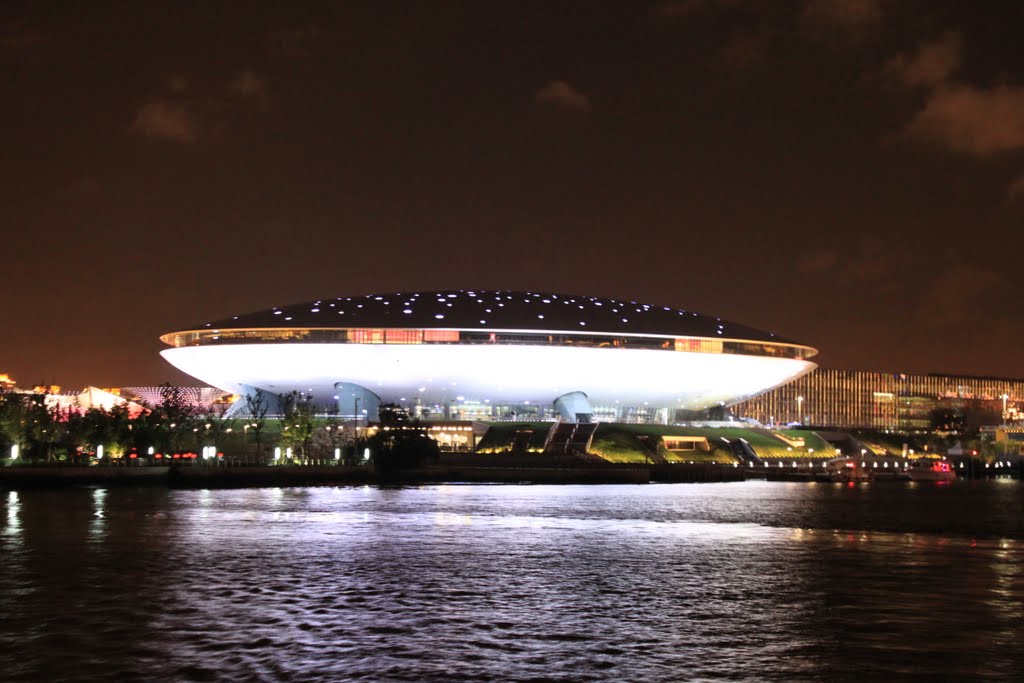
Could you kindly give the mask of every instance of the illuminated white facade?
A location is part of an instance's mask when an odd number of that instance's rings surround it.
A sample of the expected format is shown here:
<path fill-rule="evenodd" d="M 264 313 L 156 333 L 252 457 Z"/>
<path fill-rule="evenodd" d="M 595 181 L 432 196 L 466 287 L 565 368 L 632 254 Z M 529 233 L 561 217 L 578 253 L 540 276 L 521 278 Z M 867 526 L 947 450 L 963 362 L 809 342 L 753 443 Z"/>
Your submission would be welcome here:
<path fill-rule="evenodd" d="M 161 355 L 180 370 L 224 390 L 243 395 L 257 388 L 274 395 L 298 390 L 323 406 L 336 405 L 342 413 L 359 412 L 352 387 L 366 390 L 383 402 L 460 414 L 459 406 L 530 406 L 550 406 L 557 398 L 580 391 L 593 406 L 644 407 L 649 414 L 662 409 L 665 420 L 677 409 L 700 410 L 742 401 L 801 376 L 816 366 L 807 359 L 815 350 L 748 328 L 675 309 L 569 295 L 466 291 L 456 293 L 396 294 L 313 302 L 298 307 L 305 315 L 290 309 L 276 309 L 163 336 L 172 347 Z M 324 326 L 318 314 L 331 309 L 339 310 L 334 323 L 347 314 L 346 326 Z M 492 326 L 484 315 L 496 322 L 536 320 L 538 325 L 509 327 Z M 657 313 L 648 319 L 631 326 L 626 318 L 643 318 L 642 313 Z M 458 297 L 476 299 L 457 311 Z M 650 332 L 664 322 L 665 334 Z M 474 318 L 474 326 L 464 325 L 468 317 Z M 579 329 L 568 329 L 567 318 Z M 451 320 L 457 327 L 440 327 Z"/>

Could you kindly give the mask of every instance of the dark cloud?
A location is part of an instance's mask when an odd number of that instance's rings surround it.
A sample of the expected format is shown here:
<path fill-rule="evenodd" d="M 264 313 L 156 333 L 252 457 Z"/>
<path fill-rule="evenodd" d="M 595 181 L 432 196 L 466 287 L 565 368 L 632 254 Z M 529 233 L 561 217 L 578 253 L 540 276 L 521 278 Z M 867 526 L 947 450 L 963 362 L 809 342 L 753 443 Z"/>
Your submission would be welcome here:
<path fill-rule="evenodd" d="M 857 37 L 867 30 L 873 29 L 881 23 L 883 18 L 883 6 L 881 0 L 807 0 L 799 12 L 799 20 L 804 27 L 813 31 L 840 32 Z"/>
<path fill-rule="evenodd" d="M 913 87 L 933 87 L 947 81 L 960 65 L 963 40 L 960 32 L 950 31 L 941 37 L 921 43 L 914 52 L 901 54 L 889 61 L 885 68 L 885 74 L 902 84 Z"/>
<path fill-rule="evenodd" d="M 244 97 L 248 97 L 260 100 L 266 100 L 266 94 L 264 80 L 249 70 L 243 70 L 231 83 L 229 89 L 231 92 Z"/>
<path fill-rule="evenodd" d="M 187 78 L 181 75 L 175 75 L 170 78 L 168 82 L 168 86 L 171 92 L 178 94 L 186 92 L 188 88 L 188 82 Z"/>
<path fill-rule="evenodd" d="M 833 249 L 821 249 L 808 252 L 799 262 L 798 266 L 801 271 L 808 273 L 820 273 L 828 271 L 834 268 L 839 260 L 839 255 L 837 250 Z"/>
<path fill-rule="evenodd" d="M 539 103 L 562 109 L 585 113 L 589 113 L 591 109 L 591 103 L 589 97 L 565 81 L 555 80 L 547 83 L 535 92 L 535 100 Z"/>
<path fill-rule="evenodd" d="M 719 51 L 719 58 L 725 66 L 738 69 L 749 68 L 765 62 L 769 59 L 775 41 L 779 34 L 769 23 L 766 22 L 754 29 L 736 32 L 728 38 L 725 44 Z"/>
<path fill-rule="evenodd" d="M 980 88 L 964 84 L 951 84 L 938 86 L 930 95 L 924 107 L 909 125 L 908 130 L 913 136 L 942 146 L 950 150 L 978 157 L 986 157 L 1001 153 L 1024 149 L 1024 86 L 1001 85 L 990 88 Z"/>
<path fill-rule="evenodd" d="M 324 38 L 325 32 L 322 28 L 311 23 L 303 25 L 271 32 L 266 38 L 266 48 L 271 54 L 291 59 L 305 59 L 313 56 L 317 48 Z"/>
<path fill-rule="evenodd" d="M 168 100 L 153 100 L 143 105 L 137 112 L 131 128 L 149 137 L 174 142 L 189 144 L 196 141 L 196 127 L 193 115 L 184 103 Z"/>
<path fill-rule="evenodd" d="M 1003 284 L 1002 278 L 990 268 L 963 262 L 959 262 L 945 268 L 934 270 L 925 275 L 928 285 L 919 310 L 919 317 L 922 323 L 939 329 L 965 325 L 982 321 L 989 315 L 988 307 L 984 305 L 994 290 Z"/>

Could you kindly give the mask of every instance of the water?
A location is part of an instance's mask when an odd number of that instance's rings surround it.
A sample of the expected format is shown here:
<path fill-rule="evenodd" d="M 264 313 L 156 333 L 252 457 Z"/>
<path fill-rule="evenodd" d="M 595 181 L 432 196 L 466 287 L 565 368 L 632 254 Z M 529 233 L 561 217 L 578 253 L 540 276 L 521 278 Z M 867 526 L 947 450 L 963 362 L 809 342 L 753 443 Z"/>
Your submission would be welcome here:
<path fill-rule="evenodd" d="M 937 485 L 885 482 L 855 485 L 750 482 L 723 484 L 610 486 L 430 486 L 419 488 L 304 488 L 197 491 L 154 488 L 0 492 L 0 679 L 13 681 L 488 680 L 832 680 L 941 678 L 1009 679 L 1024 669 L 1024 488 L 1016 482 L 984 481 Z"/>

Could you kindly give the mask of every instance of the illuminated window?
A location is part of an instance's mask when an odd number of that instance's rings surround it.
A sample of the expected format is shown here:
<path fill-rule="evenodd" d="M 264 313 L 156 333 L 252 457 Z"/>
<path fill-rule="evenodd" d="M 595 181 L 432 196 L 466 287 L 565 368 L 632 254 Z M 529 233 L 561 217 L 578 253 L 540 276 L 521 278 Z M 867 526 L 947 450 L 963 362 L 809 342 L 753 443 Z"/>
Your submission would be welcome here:
<path fill-rule="evenodd" d="M 723 353 L 723 342 L 716 340 L 677 338 L 675 341 L 675 350 L 678 351 L 698 353 Z"/>
<path fill-rule="evenodd" d="M 423 342 L 459 342 L 459 330 L 423 330 Z"/>
<path fill-rule="evenodd" d="M 376 343 L 377 344 L 385 342 L 383 329 L 352 329 L 348 331 L 348 337 L 350 342 L 368 344 Z"/>
<path fill-rule="evenodd" d="M 411 330 L 407 329 L 388 329 L 385 336 L 387 344 L 418 344 L 423 342 L 423 331 L 418 329 Z"/>

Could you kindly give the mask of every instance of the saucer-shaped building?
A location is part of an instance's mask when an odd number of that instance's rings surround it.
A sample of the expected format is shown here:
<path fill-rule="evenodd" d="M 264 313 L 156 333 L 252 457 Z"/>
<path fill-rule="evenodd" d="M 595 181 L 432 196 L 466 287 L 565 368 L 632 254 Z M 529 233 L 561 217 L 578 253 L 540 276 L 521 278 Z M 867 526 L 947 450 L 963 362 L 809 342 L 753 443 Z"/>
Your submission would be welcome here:
<path fill-rule="evenodd" d="M 405 405 L 412 413 L 476 419 L 531 415 L 544 418 L 554 412 L 568 420 L 604 419 L 673 421 L 681 411 L 690 414 L 743 401 L 792 380 L 813 369 L 816 349 L 759 330 L 689 311 L 622 300 L 565 294 L 483 290 L 377 294 L 325 299 L 235 316 L 162 336 L 164 358 L 179 369 L 222 390 L 244 395 L 260 390 L 271 397 L 298 390 L 325 410 L 373 419 L 380 402 Z"/>

